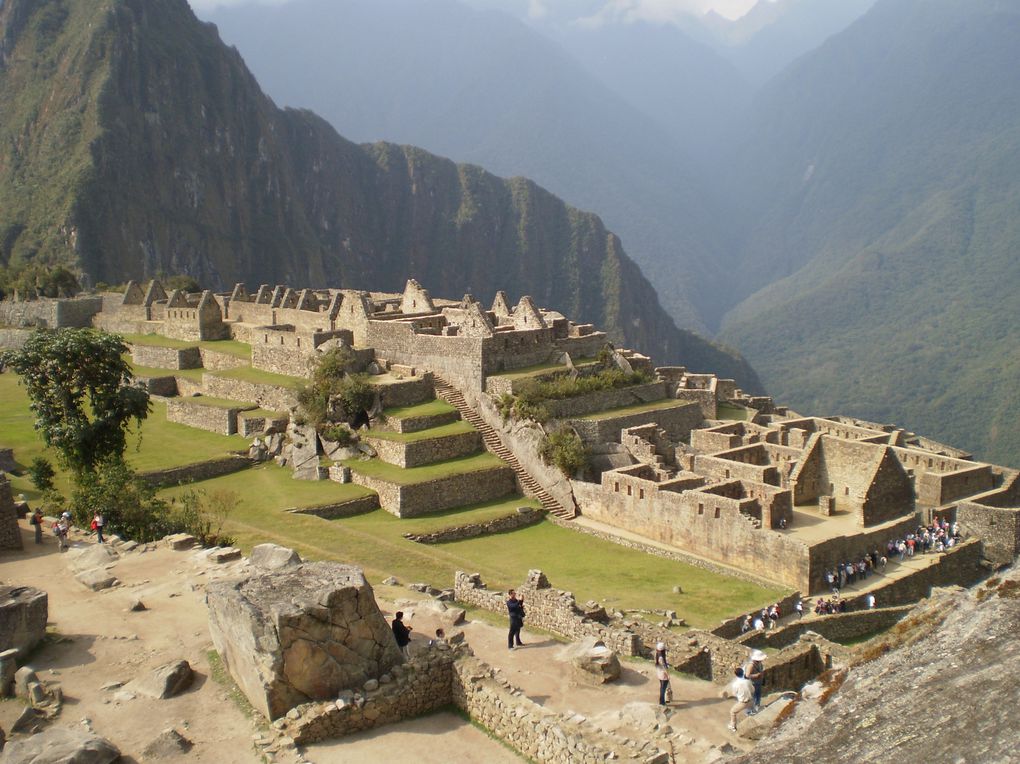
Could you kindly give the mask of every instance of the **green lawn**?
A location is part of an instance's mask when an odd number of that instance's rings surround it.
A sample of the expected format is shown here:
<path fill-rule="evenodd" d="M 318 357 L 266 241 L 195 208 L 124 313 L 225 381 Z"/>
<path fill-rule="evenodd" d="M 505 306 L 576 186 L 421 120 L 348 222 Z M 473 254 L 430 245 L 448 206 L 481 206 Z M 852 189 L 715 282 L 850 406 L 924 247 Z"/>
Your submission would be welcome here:
<path fill-rule="evenodd" d="M 640 403 L 617 408 L 604 410 L 582 417 L 576 419 L 591 420 L 601 420 L 633 414 L 655 411 L 665 409 L 674 408 L 687 405 L 687 401 L 679 401 L 671 398 L 667 398 L 662 400 L 649 403 Z"/>
<path fill-rule="evenodd" d="M 540 376 L 551 372 L 560 371 L 567 371 L 567 367 L 563 363 L 553 362 L 551 363 L 544 363 L 491 375 L 506 379 L 514 380 Z M 574 367 L 583 367 L 594 363 L 596 359 L 592 357 L 590 358 L 583 358 L 574 360 Z"/>
<path fill-rule="evenodd" d="M 784 592 L 777 588 L 765 588 L 607 542 L 546 522 L 513 532 L 471 540 L 426 546 L 407 541 L 401 534 L 428 532 L 507 515 L 522 505 L 535 503 L 519 497 L 403 521 L 382 510 L 334 521 L 283 512 L 283 508 L 321 504 L 357 496 L 358 486 L 292 480 L 288 469 L 265 465 L 194 485 L 198 488 L 234 490 L 245 498 L 228 522 L 228 530 L 245 550 L 266 540 L 295 548 L 308 558 L 337 560 L 362 566 L 373 583 L 394 574 L 404 582 L 424 581 L 441 588 L 451 586 L 456 569 L 480 573 L 491 589 L 503 589 L 522 583 L 529 569 L 538 568 L 546 572 L 555 587 L 572 591 L 580 602 L 596 598 L 618 608 L 674 609 L 694 627 L 714 627 L 721 620 L 778 598 Z M 672 587 L 681 584 L 684 594 L 673 594 Z M 168 495 L 185 489 L 168 489 Z"/>
<path fill-rule="evenodd" d="M 438 398 L 435 400 L 411 406 L 387 408 L 383 411 L 383 415 L 389 419 L 406 419 L 444 414 L 456 411 L 455 407 Z"/>
<path fill-rule="evenodd" d="M 376 459 L 364 460 L 344 460 L 342 463 L 358 473 L 403 485 L 409 485 L 451 476 L 495 467 L 506 466 L 504 462 L 494 455 L 487 452 L 471 455 L 419 467 L 405 469 Z"/>
<path fill-rule="evenodd" d="M 274 373 L 249 367 L 244 367 L 235 369 L 207 372 L 219 377 L 240 380 L 259 384 L 263 384 L 292 389 L 296 389 L 307 380 L 301 378 Z"/>
<path fill-rule="evenodd" d="M 723 402 L 717 404 L 717 418 L 723 420 L 750 421 L 756 412 L 750 409 L 741 406 L 737 406 Z"/>
<path fill-rule="evenodd" d="M 249 344 L 234 340 L 206 341 L 182 341 L 155 334 L 121 334 L 127 343 L 133 344 L 180 349 L 194 347 L 198 347 L 250 360 L 251 356 L 251 348 Z"/>
<path fill-rule="evenodd" d="M 469 423 L 463 420 L 458 420 L 448 424 L 416 432 L 404 433 L 375 429 L 363 433 L 363 437 L 376 438 L 396 442 L 409 443 L 441 437 L 466 433 L 475 431 L 474 427 Z"/>

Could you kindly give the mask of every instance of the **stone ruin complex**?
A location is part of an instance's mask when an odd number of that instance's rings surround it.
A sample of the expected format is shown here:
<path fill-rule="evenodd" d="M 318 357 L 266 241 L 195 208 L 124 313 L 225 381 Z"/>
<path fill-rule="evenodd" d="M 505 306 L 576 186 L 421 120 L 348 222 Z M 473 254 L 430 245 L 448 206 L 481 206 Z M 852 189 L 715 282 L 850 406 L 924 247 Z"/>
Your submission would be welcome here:
<path fill-rule="evenodd" d="M 300 510 L 331 519 L 382 508 L 400 517 L 412 517 L 520 493 L 536 498 L 549 518 L 590 534 L 725 573 L 783 585 L 794 592 L 783 604 L 827 590 L 824 572 L 843 560 L 856 559 L 938 517 L 958 524 L 964 540 L 916 570 L 883 585 L 881 612 L 832 617 L 831 638 L 853 638 L 890 624 L 935 586 L 972 584 L 992 569 L 1012 563 L 1020 552 L 1020 471 L 974 461 L 971 455 L 895 426 L 840 416 L 806 416 L 739 389 L 734 381 L 680 367 L 657 367 L 642 353 L 611 347 L 605 334 L 522 297 L 515 305 L 501 292 L 488 309 L 472 297 L 438 300 L 412 279 L 401 294 L 262 286 L 252 294 L 241 284 L 228 293 L 170 294 L 158 283 L 129 284 L 125 292 L 77 301 L 48 301 L 36 310 L 0 304 L 0 344 L 17 344 L 30 326 L 92 325 L 128 335 L 139 377 L 152 394 L 166 400 L 168 418 L 183 424 L 254 439 L 248 458 L 234 457 L 179 468 L 150 478 L 162 483 L 213 477 L 270 457 L 293 469 L 295 477 L 359 483 L 372 493 L 358 500 Z M 246 673 L 241 668 L 246 641 L 212 618 L 217 647 L 254 704 L 271 719 L 392 671 L 399 677 L 399 656 L 385 653 L 374 615 L 359 613 L 357 628 L 316 616 L 315 595 L 277 597 L 271 585 L 254 580 L 210 592 L 218 610 L 233 609 L 236 619 L 272 624 L 264 633 L 276 657 Z M 781 647 L 784 658 L 770 662 L 776 684 L 792 688 L 829 667 L 839 646 L 792 627 L 759 644 L 757 635 L 741 636 L 736 618 L 710 632 L 678 633 L 573 601 L 537 574 L 525 582 L 532 622 L 572 639 L 594 638 L 623 655 L 646 655 L 654 641 L 666 640 L 689 673 L 716 680 L 752 645 Z M 295 386 L 310 373 L 323 351 L 344 346 L 376 387 L 371 426 L 353 447 L 331 442 L 297 416 Z M 644 373 L 635 384 L 544 401 L 550 421 L 505 418 L 503 405 L 532 384 L 592 375 L 607 361 L 621 371 Z M 297 739 L 349 732 L 410 711 L 387 710 L 365 719 L 366 706 L 324 705 L 282 723 Z M 486 450 L 500 458 L 489 467 L 421 482 L 400 481 L 358 467 L 368 456 L 403 471 L 478 454 Z M 544 435 L 560 426 L 574 431 L 590 452 L 589 468 L 568 477 L 544 462 L 539 453 Z M 483 672 L 467 677 L 455 661 L 436 657 L 441 694 L 469 710 Z M 501 612 L 502 593 L 488 592 L 478 576 L 457 574 L 456 599 Z M 328 569 L 321 574 L 338 585 L 329 591 L 355 591 L 367 585 L 357 572 Z M 536 521 L 530 512 L 490 525 L 501 532 Z M 323 686 L 292 668 L 296 662 L 295 656 L 322 671 Z M 460 420 L 471 428 L 433 436 L 429 432 Z M 424 697 L 425 689 L 397 680 L 412 699 Z M 450 405 L 443 409 L 421 408 L 438 398 Z M 0 543 L 3 538 L 3 490 L 0 482 Z M 463 537 L 493 530 L 466 526 Z M 497 682 L 482 695 L 501 698 Z M 340 594 L 336 606 L 352 615 Z M 353 634 L 365 649 L 348 646 Z"/>

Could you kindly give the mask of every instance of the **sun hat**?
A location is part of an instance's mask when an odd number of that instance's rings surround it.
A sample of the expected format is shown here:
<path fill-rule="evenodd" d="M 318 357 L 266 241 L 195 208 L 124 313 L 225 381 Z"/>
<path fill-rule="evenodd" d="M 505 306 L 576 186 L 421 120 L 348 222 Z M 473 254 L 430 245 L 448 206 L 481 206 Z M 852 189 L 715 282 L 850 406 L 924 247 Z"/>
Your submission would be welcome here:
<path fill-rule="evenodd" d="M 660 641 L 656 645 L 656 650 L 658 651 L 662 651 L 666 649 L 666 644 Z"/>
<path fill-rule="evenodd" d="M 751 661 L 763 661 L 768 657 L 763 651 L 756 649 L 751 652 L 750 657 Z"/>

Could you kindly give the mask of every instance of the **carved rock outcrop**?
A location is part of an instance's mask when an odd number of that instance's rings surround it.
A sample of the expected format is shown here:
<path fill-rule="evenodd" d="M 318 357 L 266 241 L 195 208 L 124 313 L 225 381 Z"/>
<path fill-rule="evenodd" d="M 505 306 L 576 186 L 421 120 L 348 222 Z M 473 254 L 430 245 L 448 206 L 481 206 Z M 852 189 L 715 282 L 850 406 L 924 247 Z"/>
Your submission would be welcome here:
<path fill-rule="evenodd" d="M 335 698 L 342 690 L 362 687 L 370 679 L 377 679 L 403 660 L 390 629 L 378 608 L 371 588 L 360 569 L 335 563 L 315 562 L 271 572 L 257 571 L 248 579 L 210 584 L 206 595 L 213 641 L 230 673 L 256 709 L 273 720 L 300 703 Z"/>

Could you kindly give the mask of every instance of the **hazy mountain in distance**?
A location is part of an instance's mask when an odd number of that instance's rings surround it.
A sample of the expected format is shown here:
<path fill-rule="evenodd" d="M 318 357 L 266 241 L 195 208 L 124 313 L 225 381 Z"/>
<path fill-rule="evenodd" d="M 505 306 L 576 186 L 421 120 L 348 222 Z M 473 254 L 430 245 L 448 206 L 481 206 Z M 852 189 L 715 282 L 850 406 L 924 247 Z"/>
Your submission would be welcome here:
<path fill-rule="evenodd" d="M 749 231 L 734 279 L 735 289 L 756 292 L 728 316 L 722 338 L 745 350 L 772 392 L 797 408 L 825 413 L 845 412 L 900 423 L 1007 463 L 1020 464 L 1020 432 L 1012 425 L 1020 416 L 1017 380 L 1020 376 L 1020 258 L 1020 24 L 1020 5 L 1000 0 L 880 0 L 865 16 L 767 85 L 751 117 L 748 143 L 736 154 L 734 188 L 746 189 L 745 207 L 757 220 Z"/>
<path fill-rule="evenodd" d="M 205 16 L 217 24 L 226 41 L 236 44 L 270 95 L 279 103 L 315 109 L 346 135 L 359 140 L 385 139 L 416 144 L 457 160 L 476 162 L 502 175 L 527 175 L 577 206 L 598 211 L 655 284 L 665 308 L 685 327 L 718 323 L 716 294 L 724 284 L 719 258 L 730 248 L 712 183 L 685 154 L 669 131 L 602 83 L 549 38 L 502 12 L 473 9 L 453 0 L 294 0 L 282 7 L 251 5 L 219 9 Z"/>
<path fill-rule="evenodd" d="M 759 389 L 754 373 L 740 358 L 676 327 L 657 302 L 654 290 L 596 215 L 573 208 L 527 179 L 500 179 L 476 166 L 459 165 L 411 146 L 351 143 L 309 110 L 280 110 L 265 96 L 237 53 L 222 43 L 212 25 L 198 22 L 185 0 L 6 0 L 0 8 L 0 263 L 31 261 L 74 263 L 93 279 L 115 283 L 167 273 L 188 273 L 214 289 L 243 282 L 398 290 L 411 275 L 441 296 L 472 293 L 485 302 L 503 288 L 513 297 L 526 294 L 573 317 L 607 329 L 615 341 L 643 350 L 658 359 L 737 377 L 748 389 Z"/>

